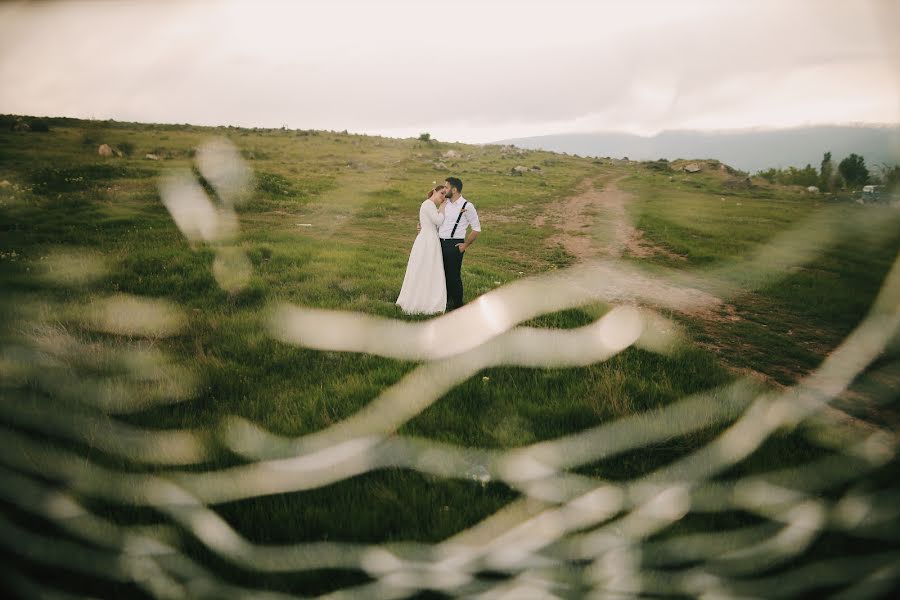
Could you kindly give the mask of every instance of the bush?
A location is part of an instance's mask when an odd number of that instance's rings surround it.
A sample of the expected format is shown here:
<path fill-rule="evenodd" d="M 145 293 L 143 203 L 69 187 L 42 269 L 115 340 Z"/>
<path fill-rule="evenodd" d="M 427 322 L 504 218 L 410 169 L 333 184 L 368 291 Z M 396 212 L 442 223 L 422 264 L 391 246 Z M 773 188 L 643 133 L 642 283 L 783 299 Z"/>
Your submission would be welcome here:
<path fill-rule="evenodd" d="M 289 196 L 295 193 L 291 181 L 278 174 L 272 173 L 261 172 L 256 175 L 257 190 L 275 196 Z"/>
<path fill-rule="evenodd" d="M 42 119 L 33 119 L 29 121 L 29 123 L 32 132 L 50 132 L 50 127 L 48 122 Z"/>
<path fill-rule="evenodd" d="M 811 165 L 807 164 L 802 170 L 792 166 L 786 169 L 771 168 L 764 171 L 757 172 L 757 176 L 771 183 L 776 183 L 786 185 L 797 185 L 805 187 L 817 185 L 820 178 L 817 172 Z"/>
<path fill-rule="evenodd" d="M 134 153 L 135 147 L 133 143 L 129 141 L 123 141 L 116 144 L 117 149 L 118 149 L 126 156 L 130 156 Z"/>
<path fill-rule="evenodd" d="M 425 132 L 427 133 L 422 133 L 418 138 L 419 141 L 430 142 L 431 138 L 430 133 Z"/>

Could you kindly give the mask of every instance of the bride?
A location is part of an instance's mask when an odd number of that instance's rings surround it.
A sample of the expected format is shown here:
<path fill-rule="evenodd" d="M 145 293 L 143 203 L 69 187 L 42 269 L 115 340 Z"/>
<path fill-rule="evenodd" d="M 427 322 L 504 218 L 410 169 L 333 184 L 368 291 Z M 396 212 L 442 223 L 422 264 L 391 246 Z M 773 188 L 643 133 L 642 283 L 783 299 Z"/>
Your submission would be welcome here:
<path fill-rule="evenodd" d="M 446 310 L 447 295 L 441 246 L 437 231 L 438 226 L 444 221 L 444 212 L 445 190 L 443 184 L 432 189 L 427 199 L 421 204 L 419 214 L 420 230 L 413 244 L 401 290 L 396 303 L 406 314 L 429 314 L 440 313 Z"/>

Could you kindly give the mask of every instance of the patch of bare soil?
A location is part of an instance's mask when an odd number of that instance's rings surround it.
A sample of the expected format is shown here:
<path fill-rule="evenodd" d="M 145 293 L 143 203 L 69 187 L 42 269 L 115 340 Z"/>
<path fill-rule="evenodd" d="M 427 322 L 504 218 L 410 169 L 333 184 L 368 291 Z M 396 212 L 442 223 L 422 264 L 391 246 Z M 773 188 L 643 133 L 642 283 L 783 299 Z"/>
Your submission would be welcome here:
<path fill-rule="evenodd" d="M 535 226 L 553 225 L 558 231 L 547 243 L 561 246 L 581 263 L 597 258 L 616 259 L 626 254 L 640 258 L 662 255 L 674 260 L 685 261 L 684 257 L 652 243 L 631 223 L 626 207 L 632 196 L 618 188 L 616 179 L 597 190 L 592 180 L 585 180 L 576 195 L 558 202 L 532 221 Z M 647 275 L 616 269 L 617 288 L 623 290 L 623 298 L 655 298 L 666 299 L 662 304 L 699 322 L 700 327 L 708 333 L 710 339 L 721 339 L 721 325 L 742 320 L 735 308 L 709 292 L 690 285 L 690 279 L 680 285 Z M 873 401 L 861 402 L 857 393 L 848 390 L 839 396 L 835 406 L 824 407 L 819 416 L 833 428 L 845 429 L 856 434 L 869 434 L 878 429 L 869 421 L 855 417 L 841 409 L 841 401 L 857 406 L 873 406 Z M 729 351 L 738 340 L 726 340 L 719 343 L 707 342 L 699 344 L 721 357 L 726 367 L 738 376 L 755 378 L 775 390 L 785 387 L 770 376 L 731 362 L 724 355 L 724 345 L 729 345 Z M 794 381 L 800 381 L 809 373 L 798 371 L 788 365 L 780 365 L 778 371 Z"/>
<path fill-rule="evenodd" d="M 600 190 L 593 179 L 582 182 L 575 195 L 553 204 L 542 214 L 536 216 L 531 223 L 535 226 L 553 225 L 558 232 L 546 242 L 551 246 L 561 246 L 580 263 L 598 259 L 617 259 L 626 254 L 639 257 L 662 255 L 681 261 L 685 258 L 653 244 L 631 223 L 626 206 L 632 196 L 619 188 L 616 180 L 607 181 Z M 639 297 L 641 303 L 653 304 L 652 298 L 660 299 L 659 305 L 672 308 L 684 314 L 710 321 L 732 320 L 735 310 L 712 294 L 688 285 L 677 285 L 671 282 L 629 269 L 616 269 L 607 276 L 617 281 L 617 287 L 622 293 L 622 301 L 633 301 Z"/>
<path fill-rule="evenodd" d="M 654 244 L 645 239 L 643 232 L 633 226 L 625 207 L 631 196 L 617 187 L 617 180 L 610 181 L 601 189 L 597 190 L 592 180 L 584 180 L 576 195 L 551 206 L 547 213 L 535 217 L 532 224 L 539 227 L 545 225 L 548 220 L 560 231 L 547 242 L 553 245 L 562 245 L 565 250 L 580 261 L 598 257 L 617 258 L 626 253 L 639 257 L 662 255 L 682 262 L 686 258 Z"/>

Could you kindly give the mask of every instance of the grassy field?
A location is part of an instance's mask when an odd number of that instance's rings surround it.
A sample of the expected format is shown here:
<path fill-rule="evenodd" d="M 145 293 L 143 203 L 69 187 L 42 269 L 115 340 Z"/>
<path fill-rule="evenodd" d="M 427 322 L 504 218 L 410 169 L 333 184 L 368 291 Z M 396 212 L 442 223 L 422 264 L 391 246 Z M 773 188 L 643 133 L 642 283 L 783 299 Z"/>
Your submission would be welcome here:
<path fill-rule="evenodd" d="M 50 398 L 67 396 L 51 383 L 121 375 L 123 355 L 162 352 L 172 373 L 189 373 L 188 401 L 111 417 L 76 402 L 64 405 L 76 413 L 153 429 L 193 429 L 207 436 L 208 458 L 184 470 L 214 470 L 243 461 L 218 443 L 215 433 L 225 417 L 240 416 L 273 433 L 295 436 L 317 431 L 354 414 L 417 365 L 371 355 L 307 350 L 272 340 L 266 325 L 267 308 L 281 302 L 409 320 L 395 306 L 424 191 L 452 173 L 465 181 L 464 195 L 477 205 L 484 230 L 462 268 L 467 301 L 514 281 L 562 269 L 576 261 L 553 241 L 555 224 L 535 225 L 535 218 L 574 193 L 584 179 L 616 179 L 632 197 L 628 214 L 650 242 L 684 258 L 626 256 L 627 261 L 652 271 L 708 272 L 727 263 L 734 284 L 753 270 L 742 262 L 779 234 L 819 217 L 839 230 L 824 252 L 784 276 L 727 300 L 733 319 L 703 319 L 671 314 L 688 332 L 688 341 L 667 357 L 633 347 L 605 362 L 574 369 L 491 368 L 478 373 L 403 426 L 398 433 L 471 447 L 506 449 L 557 438 L 720 386 L 747 372 L 761 374 L 762 385 L 791 384 L 816 367 L 863 318 L 900 249 L 896 211 L 878 217 L 888 230 L 864 228 L 871 208 L 811 198 L 799 190 L 774 186 L 734 187 L 735 177 L 710 169 L 694 177 L 641 164 L 482 146 L 390 139 L 321 131 L 259 130 L 52 120 L 50 133 L 0 131 L 0 307 L 5 374 L 4 401 L 45 412 Z M 212 507 L 238 532 L 254 543 L 440 541 L 474 525 L 520 496 L 505 484 L 439 478 L 401 469 L 383 469 L 309 491 L 225 503 Z M 239 148 L 256 179 L 251 200 L 238 208 L 240 230 L 236 242 L 253 264 L 250 283 L 238 292 L 223 291 L 213 276 L 214 249 L 185 240 L 160 200 L 157 184 L 166 173 L 193 166 L 195 148 L 213 136 L 225 136 Z M 84 312 L 113 293 L 168 300 L 189 316 L 177 335 L 166 337 L 114 335 L 92 327 Z M 265 576 L 232 566 L 180 529 L 178 543 L 219 577 L 236 584 L 312 595 L 366 581 L 360 570 Z M 634 478 L 701 446 L 719 431 L 713 428 L 583 468 L 583 473 L 612 480 Z M 168 473 L 179 468 L 128 459 L 70 437 L 54 435 L 38 422 L 11 426 L 37 443 L 70 451 L 106 467 L 127 472 Z M 824 454 L 795 431 L 776 434 L 732 475 L 816 458 Z M 101 595 L 140 594 L 128 585 L 77 576 L 63 569 L 37 566 L 7 548 L 4 557 L 27 574 L 62 573 L 64 589 Z M 532 327 L 575 328 L 591 323 L 610 308 L 595 304 L 533 318 Z M 82 502 L 115 522 L 130 526 L 159 521 L 157 511 L 118 506 L 84 496 Z M 50 523 L 4 501 L 6 518 L 24 528 L 67 538 Z M 96 276 L 65 285 L 66 257 L 73 253 L 97 267 Z M 686 520 L 675 529 L 753 521 L 750 516 L 726 513 L 697 525 Z M 16 361 L 13 351 L 31 346 L 53 357 L 43 362 Z M 130 156 L 99 158 L 96 147 L 103 143 L 132 151 Z M 857 406 L 860 420 L 887 416 Z M 520 176 L 509 173 L 517 165 L 540 168 Z M 62 339 L 72 352 L 53 354 Z"/>

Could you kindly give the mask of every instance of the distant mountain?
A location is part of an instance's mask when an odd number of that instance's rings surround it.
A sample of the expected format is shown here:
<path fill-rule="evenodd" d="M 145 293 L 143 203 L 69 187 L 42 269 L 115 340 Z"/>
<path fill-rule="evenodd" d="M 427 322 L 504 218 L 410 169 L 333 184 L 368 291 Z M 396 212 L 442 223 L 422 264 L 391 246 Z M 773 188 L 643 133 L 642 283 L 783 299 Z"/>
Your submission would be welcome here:
<path fill-rule="evenodd" d="M 852 153 L 861 154 L 870 168 L 884 163 L 900 164 L 900 126 L 815 126 L 773 130 L 738 130 L 709 132 L 684 130 L 666 131 L 651 137 L 611 132 L 560 134 L 504 140 L 497 144 L 513 144 L 522 148 L 540 149 L 587 156 L 622 158 L 627 157 L 632 160 L 713 158 L 739 169 L 752 173 L 772 167 L 804 166 L 810 164 L 818 168 L 824 153 L 829 150 L 835 163 Z"/>

